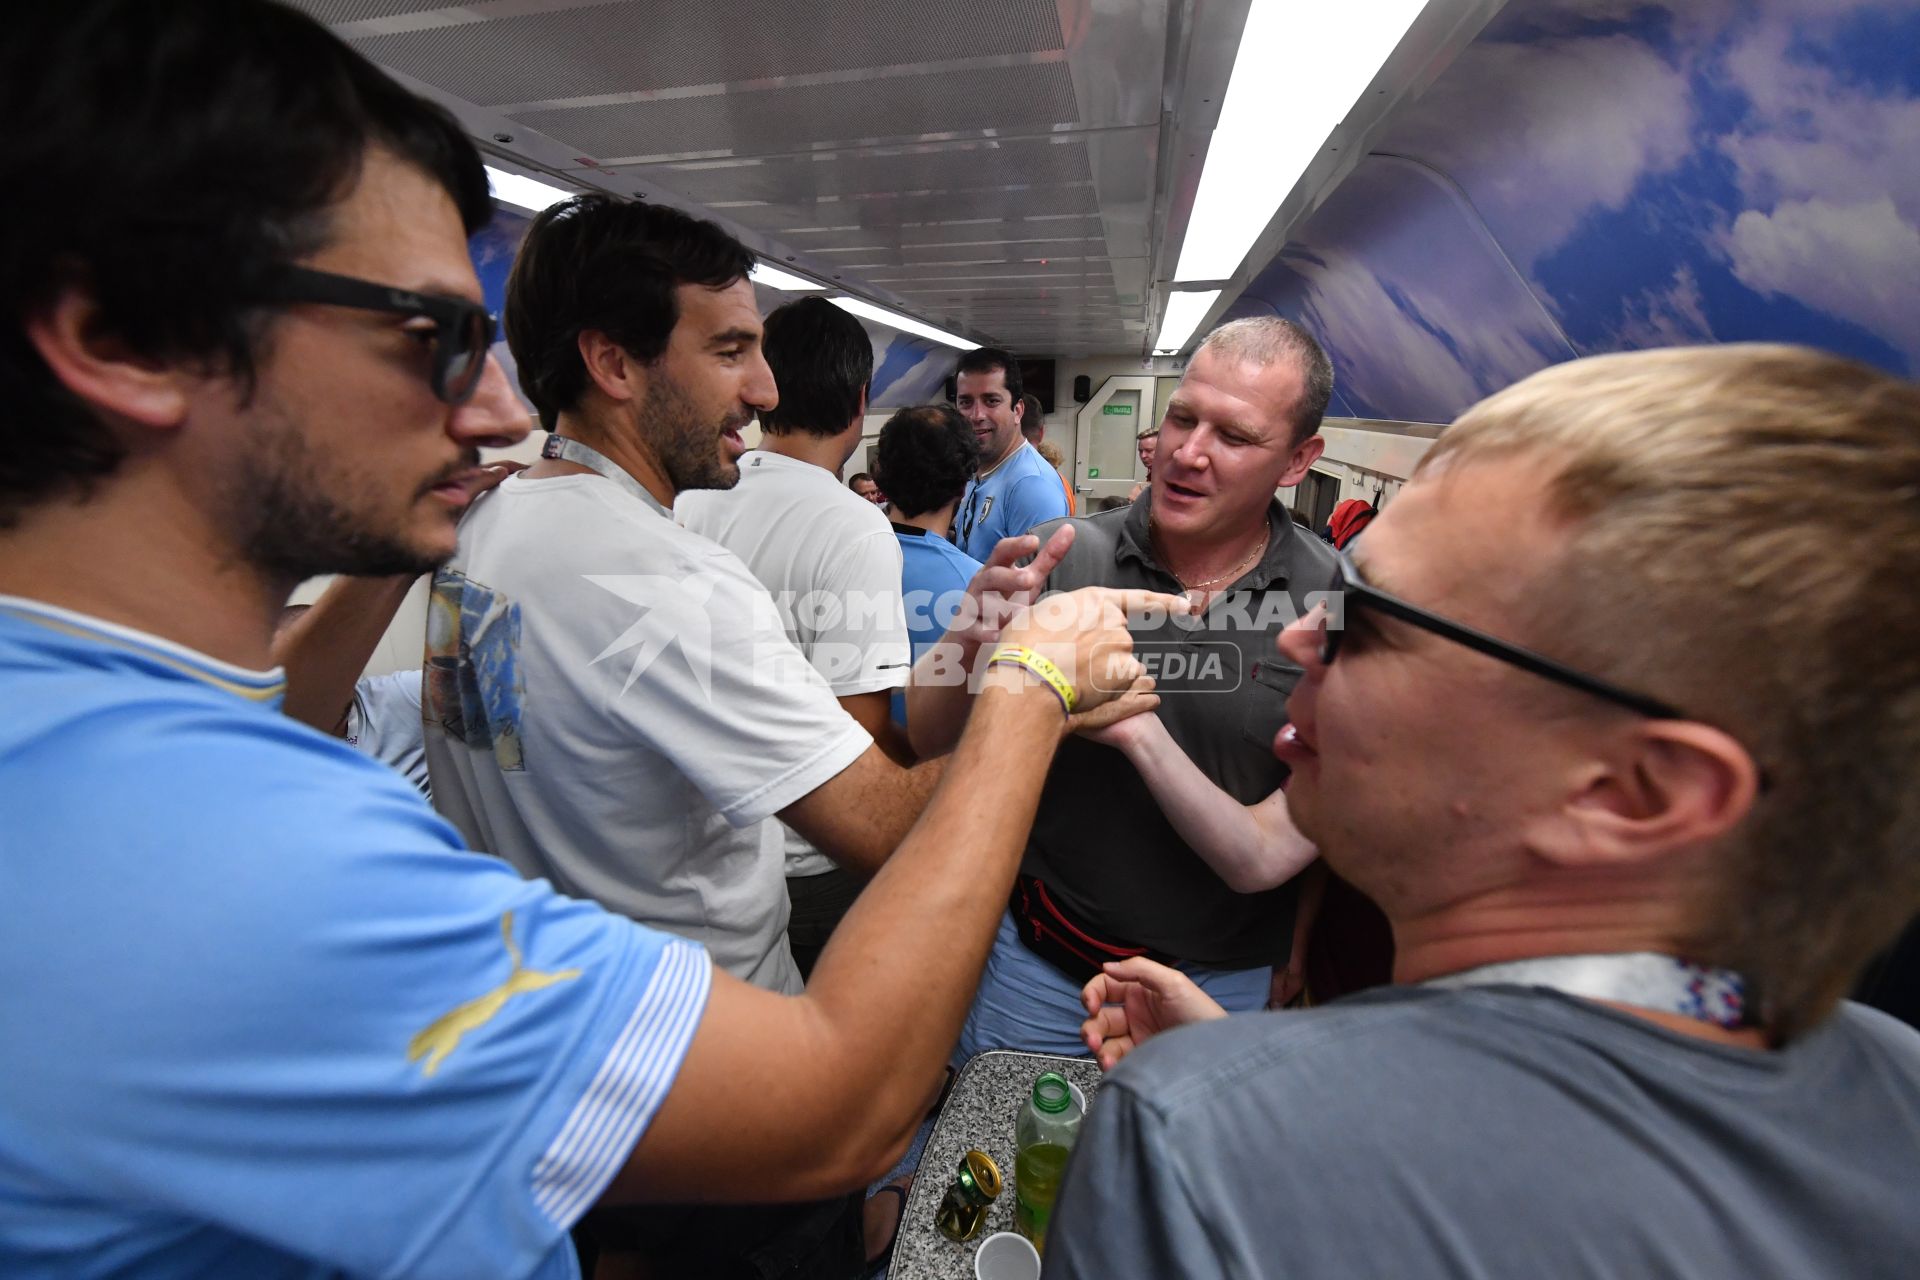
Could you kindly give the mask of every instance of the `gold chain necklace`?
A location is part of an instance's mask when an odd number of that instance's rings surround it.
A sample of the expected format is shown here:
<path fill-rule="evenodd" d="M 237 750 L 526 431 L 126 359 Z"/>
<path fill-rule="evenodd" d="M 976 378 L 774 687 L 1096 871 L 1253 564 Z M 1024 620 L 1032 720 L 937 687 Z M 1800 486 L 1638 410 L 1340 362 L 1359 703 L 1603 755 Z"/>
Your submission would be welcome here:
<path fill-rule="evenodd" d="M 1251 554 L 1230 570 L 1216 577 L 1190 584 L 1185 581 L 1172 569 L 1170 560 L 1159 543 L 1157 528 L 1149 521 L 1150 540 L 1168 572 L 1182 588 L 1182 592 L 1189 597 L 1208 594 L 1207 589 L 1219 583 L 1234 581 L 1257 561 L 1266 551 L 1270 542 L 1271 528 L 1264 530 L 1260 541 Z"/>

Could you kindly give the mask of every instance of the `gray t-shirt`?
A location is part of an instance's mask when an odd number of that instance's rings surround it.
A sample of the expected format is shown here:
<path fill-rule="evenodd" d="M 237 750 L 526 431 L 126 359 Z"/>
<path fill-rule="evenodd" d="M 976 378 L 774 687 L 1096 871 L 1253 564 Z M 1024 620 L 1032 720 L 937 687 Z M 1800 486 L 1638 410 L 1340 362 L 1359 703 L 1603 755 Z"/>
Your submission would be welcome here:
<path fill-rule="evenodd" d="M 1682 1036 L 1622 1012 L 1551 992 L 1502 985 L 1461 991 L 1393 988 L 1306 1012 L 1242 1016 L 1186 1029 L 1145 1044 L 1118 1069 L 1090 1112 L 1055 1211 L 1045 1264 L 1048 1280 L 1422 1277 L 1910 1277 L 1920 1268 L 1920 1032 L 1852 1003 L 1781 1052 L 1742 1051 Z"/>

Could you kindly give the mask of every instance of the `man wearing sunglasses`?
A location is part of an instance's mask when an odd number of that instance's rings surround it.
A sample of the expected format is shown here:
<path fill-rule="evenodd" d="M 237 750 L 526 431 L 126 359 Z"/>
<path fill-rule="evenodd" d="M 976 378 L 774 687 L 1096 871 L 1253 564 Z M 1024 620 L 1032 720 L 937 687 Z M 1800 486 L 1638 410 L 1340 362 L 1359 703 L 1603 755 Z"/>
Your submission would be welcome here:
<path fill-rule="evenodd" d="M 1074 703 L 1131 676 L 1120 596 L 1087 602 L 1098 619 L 1067 635 L 1016 619 L 1006 634 L 1059 655 L 1065 692 L 1004 664 L 928 813 L 936 838 L 908 837 L 850 913 L 806 996 L 778 997 L 717 972 L 705 950 L 556 892 L 465 846 L 400 776 L 280 712 L 272 628 L 292 587 L 307 575 L 416 573 L 451 556 L 478 449 L 524 436 L 526 420 L 499 387 L 467 238 L 492 212 L 480 157 L 451 118 L 397 86 L 306 15 L 256 0 L 75 0 L 20 10 L 0 47 L 0 167 L 58 194 L 0 202 L 0 895 L 0 1274 L 8 1277 L 577 1276 L 568 1229 L 596 1200 L 792 1200 L 853 1190 L 892 1165 L 920 1120 L 986 951 L 1039 784 L 998 780 L 1009 759 L 1022 778 L 1043 771 Z M 973 802 L 992 777 L 1000 804 Z"/>
<path fill-rule="evenodd" d="M 1329 585 L 1332 603 L 1287 630 L 1280 649 L 1304 670 L 1274 752 L 1291 766 L 1288 805 L 1333 869 L 1376 900 L 1393 923 L 1396 985 L 1305 1012 L 1230 1018 L 1179 972 L 1135 959 L 1088 984 L 1086 1040 L 1108 1066 L 1124 1056 L 1078 1144 L 1049 1235 L 1048 1275 L 1247 1275 L 1283 1266 L 1288 1276 L 1906 1276 L 1919 1252 L 1920 1033 L 1841 997 L 1920 906 L 1920 597 L 1920 387 L 1802 347 L 1732 346 L 1597 357 L 1546 370 L 1473 408 L 1445 432 Z"/>

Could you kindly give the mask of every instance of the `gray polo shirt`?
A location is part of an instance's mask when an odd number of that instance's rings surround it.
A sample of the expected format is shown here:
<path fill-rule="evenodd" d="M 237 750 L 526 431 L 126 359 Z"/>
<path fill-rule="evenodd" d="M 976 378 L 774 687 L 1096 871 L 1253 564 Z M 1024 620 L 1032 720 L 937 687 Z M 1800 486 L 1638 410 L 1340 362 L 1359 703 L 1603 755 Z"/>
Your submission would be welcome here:
<path fill-rule="evenodd" d="M 1307 1011 L 1245 1015 L 1177 1030 L 1145 1044 L 1116 1069 L 1089 1112 L 1054 1211 L 1046 1259 L 1047 1280 L 1418 1277 L 1452 1280 L 1776 1277 L 1787 1280 L 1913 1276 L 1920 1255 L 1920 1033 L 1868 1008 L 1849 1004 L 1783 1051 L 1742 1050 L 1686 1037 L 1620 1011 L 1539 989 L 1505 986 L 1453 991 L 1391 987 Z"/>
<path fill-rule="evenodd" d="M 1121 751 L 1072 736 L 1064 742 L 1049 773 L 1022 868 L 1108 940 L 1144 946 L 1188 962 L 1219 968 L 1252 968 L 1284 960 L 1290 947 L 1295 897 L 1291 884 L 1255 894 L 1236 894 L 1176 833 L 1138 773 Z M 1249 805 L 1270 795 L 1287 774 L 1270 749 L 1286 718 L 1285 701 L 1301 671 L 1279 657 L 1274 639 L 1334 577 L 1334 552 L 1274 502 L 1267 511 L 1271 534 L 1267 554 L 1198 620 L 1170 621 L 1158 629 L 1134 631 L 1135 645 L 1159 681 L 1160 716 L 1176 744 L 1229 795 Z M 1049 579 L 1049 589 L 1070 590 L 1092 585 L 1179 593 L 1180 585 L 1153 555 L 1148 534 L 1150 493 L 1126 508 L 1075 519 L 1075 543 Z M 1036 528 L 1043 541 L 1062 521 Z"/>

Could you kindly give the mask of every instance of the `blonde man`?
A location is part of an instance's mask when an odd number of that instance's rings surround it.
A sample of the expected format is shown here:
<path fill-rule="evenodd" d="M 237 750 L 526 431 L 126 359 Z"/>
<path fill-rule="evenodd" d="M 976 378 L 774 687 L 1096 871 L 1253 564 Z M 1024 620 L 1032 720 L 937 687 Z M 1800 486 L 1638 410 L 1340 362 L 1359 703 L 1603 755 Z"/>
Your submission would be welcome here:
<path fill-rule="evenodd" d="M 1920 387 L 1799 347 L 1739 346 L 1606 356 L 1550 369 L 1474 408 L 1448 430 L 1333 583 L 1343 607 L 1289 627 L 1280 650 L 1305 670 L 1275 752 L 1291 765 L 1290 810 L 1333 868 L 1378 901 L 1395 927 L 1397 986 L 1309 1012 L 1214 1021 L 1142 1048 L 1112 1080 L 1081 1139 L 1050 1233 L 1048 1276 L 1258 1275 L 1283 1256 L 1289 1276 L 1909 1275 L 1920 1245 L 1912 1188 L 1920 1183 L 1920 1034 L 1840 997 L 1920 903 L 1920 441 Z M 1090 983 L 1088 1041 L 1108 1064 L 1159 1030 L 1221 1013 L 1178 974 L 1136 960 Z"/>

